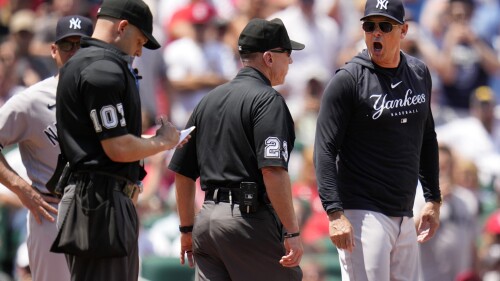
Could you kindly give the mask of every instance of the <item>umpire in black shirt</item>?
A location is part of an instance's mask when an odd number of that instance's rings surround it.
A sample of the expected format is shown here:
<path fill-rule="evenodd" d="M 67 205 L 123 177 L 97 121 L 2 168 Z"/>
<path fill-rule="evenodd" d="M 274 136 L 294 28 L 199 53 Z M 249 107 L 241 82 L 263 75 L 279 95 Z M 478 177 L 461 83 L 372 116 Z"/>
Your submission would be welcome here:
<path fill-rule="evenodd" d="M 161 47 L 152 35 L 153 17 L 147 5 L 141 0 L 105 0 L 97 13 L 98 18 L 92 37 L 81 41 L 81 49 L 62 68 L 57 91 L 56 108 L 57 127 L 62 153 L 70 163 L 71 175 L 65 187 L 60 206 L 62 222 L 58 221 L 60 231 L 52 250 L 66 253 L 72 281 L 137 281 L 139 268 L 138 245 L 138 217 L 133 203 L 141 189 L 137 181 L 142 180 L 145 173 L 140 161 L 144 158 L 162 151 L 174 148 L 179 140 L 179 132 L 170 122 L 161 126 L 154 137 L 146 139 L 141 138 L 141 110 L 137 75 L 130 67 L 133 57 L 142 55 L 142 48 L 157 49 Z"/>
<path fill-rule="evenodd" d="M 190 267 L 196 265 L 199 280 L 221 281 L 226 280 L 250 281 L 259 280 L 302 280 L 302 273 L 298 265 L 303 253 L 297 218 L 294 213 L 289 176 L 287 170 L 289 157 L 294 145 L 294 124 L 284 99 L 272 86 L 282 84 L 292 61 L 291 51 L 304 49 L 304 45 L 290 40 L 285 27 L 280 19 L 268 21 L 261 19 L 252 19 L 243 30 L 238 41 L 241 60 L 244 66 L 233 80 L 214 89 L 203 98 L 192 113 L 187 126 L 196 126 L 190 142 L 183 148 L 176 151 L 168 167 L 176 172 L 176 185 L 178 212 L 180 217 L 181 245 L 180 258 L 183 265 L 187 254 Z M 198 177 L 205 192 L 205 201 L 201 210 L 195 217 L 195 182 Z"/>

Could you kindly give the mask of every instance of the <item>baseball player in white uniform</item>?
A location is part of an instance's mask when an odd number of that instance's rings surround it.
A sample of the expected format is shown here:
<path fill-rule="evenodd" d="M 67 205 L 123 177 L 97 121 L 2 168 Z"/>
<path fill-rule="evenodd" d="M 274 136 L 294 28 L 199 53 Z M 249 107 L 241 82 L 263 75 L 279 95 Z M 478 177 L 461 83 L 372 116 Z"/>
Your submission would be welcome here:
<path fill-rule="evenodd" d="M 18 144 L 23 163 L 26 168 L 28 176 L 32 183 L 31 185 L 14 171 L 7 162 L 4 156 L 0 153 L 0 182 L 16 194 L 22 202 L 29 210 L 27 223 L 28 231 L 27 241 L 29 256 L 29 263 L 33 280 L 40 281 L 66 281 L 70 280 L 69 270 L 64 255 L 56 254 L 49 251 L 57 233 L 55 221 L 59 199 L 50 193 L 45 186 L 54 171 L 60 151 L 56 128 L 55 102 L 58 79 L 58 74 L 31 86 L 27 89 L 11 98 L 0 109 L 0 150 L 12 144 Z M 93 24 L 90 19 L 77 15 L 60 18 L 56 27 L 56 40 L 51 46 L 51 54 L 59 70 L 66 61 L 76 53 L 80 46 L 80 37 L 85 36 L 91 36 L 93 31 Z"/>

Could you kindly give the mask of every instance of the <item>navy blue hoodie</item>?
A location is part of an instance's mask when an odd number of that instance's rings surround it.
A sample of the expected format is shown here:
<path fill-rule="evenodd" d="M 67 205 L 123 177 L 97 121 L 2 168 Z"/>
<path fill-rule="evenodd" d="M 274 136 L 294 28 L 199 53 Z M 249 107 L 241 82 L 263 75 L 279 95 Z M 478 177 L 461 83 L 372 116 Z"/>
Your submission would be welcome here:
<path fill-rule="evenodd" d="M 431 78 L 428 69 L 422 61 L 401 52 L 401 60 L 399 66 L 394 69 L 382 68 L 373 64 L 365 49 L 343 67 L 338 70 L 325 89 L 317 122 L 315 149 L 315 163 L 319 193 L 324 208 L 328 213 L 344 209 L 358 209 L 375 211 L 390 216 L 413 216 L 412 210 L 416 192 L 417 180 L 421 180 L 426 201 L 435 201 L 440 199 L 438 176 L 438 151 L 433 119 L 430 107 L 431 95 Z"/>

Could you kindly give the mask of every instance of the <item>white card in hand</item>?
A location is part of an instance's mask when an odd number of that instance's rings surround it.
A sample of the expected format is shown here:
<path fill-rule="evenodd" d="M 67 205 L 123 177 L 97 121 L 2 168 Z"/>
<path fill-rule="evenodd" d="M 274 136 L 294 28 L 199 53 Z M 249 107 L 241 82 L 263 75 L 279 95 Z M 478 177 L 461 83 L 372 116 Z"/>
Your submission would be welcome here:
<path fill-rule="evenodd" d="M 180 134 L 179 141 L 176 146 L 177 146 L 192 132 L 195 128 L 195 126 L 192 126 L 192 127 L 182 130 Z"/>

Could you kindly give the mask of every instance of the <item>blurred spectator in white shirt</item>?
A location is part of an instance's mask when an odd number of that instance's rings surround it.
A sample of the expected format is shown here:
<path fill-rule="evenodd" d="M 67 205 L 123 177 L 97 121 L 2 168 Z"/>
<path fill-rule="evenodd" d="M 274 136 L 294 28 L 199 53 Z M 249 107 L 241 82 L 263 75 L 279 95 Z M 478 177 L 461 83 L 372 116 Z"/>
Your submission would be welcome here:
<path fill-rule="evenodd" d="M 494 175 L 500 175 L 500 123 L 495 116 L 494 111 L 496 104 L 495 95 L 489 87 L 485 86 L 481 86 L 474 91 L 470 100 L 469 116 L 455 120 L 437 127 L 436 128 L 437 137 L 439 142 L 448 144 L 451 148 L 462 156 L 473 161 L 479 167 L 481 183 L 488 184 Z"/>
<path fill-rule="evenodd" d="M 290 6 L 283 10 L 268 16 L 268 19 L 279 18 L 282 20 L 288 31 L 290 37 L 304 43 L 307 47 L 300 52 L 292 52 L 293 67 L 289 69 L 285 83 L 278 87 L 280 92 L 285 98 L 291 113 L 294 118 L 300 116 L 304 111 L 305 98 L 304 93 L 307 87 L 308 79 L 311 75 L 307 72 L 324 72 L 333 74 L 337 67 L 336 63 L 339 50 L 339 45 L 341 41 L 339 26 L 335 20 L 327 15 L 325 10 L 322 14 L 315 9 L 316 0 L 297 0 L 295 4 Z"/>
<path fill-rule="evenodd" d="M 232 78 L 237 72 L 237 61 L 231 48 L 222 42 L 222 36 L 219 32 L 222 27 L 217 19 L 215 9 L 205 1 L 191 3 L 177 11 L 172 17 L 169 26 L 169 39 L 173 40 L 165 47 L 163 56 L 167 69 L 167 75 L 173 89 L 171 104 L 171 119 L 176 126 L 183 127 L 197 104 L 210 90 Z"/>

